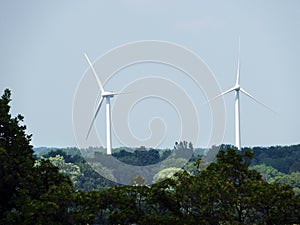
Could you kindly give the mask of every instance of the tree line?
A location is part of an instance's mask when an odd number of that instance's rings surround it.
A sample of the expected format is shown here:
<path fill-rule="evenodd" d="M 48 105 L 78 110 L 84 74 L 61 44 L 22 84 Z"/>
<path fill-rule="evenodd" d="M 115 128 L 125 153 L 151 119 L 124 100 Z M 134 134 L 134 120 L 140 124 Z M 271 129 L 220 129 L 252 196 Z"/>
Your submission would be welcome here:
<path fill-rule="evenodd" d="M 300 194 L 300 169 L 298 165 L 300 164 L 300 145 L 293 145 L 291 146 L 283 146 L 245 148 L 241 151 L 251 151 L 255 154 L 251 161 L 250 168 L 258 171 L 264 180 L 270 183 L 278 182 L 290 185 L 297 194 Z M 98 190 L 104 187 L 119 185 L 118 184 L 106 179 L 93 170 L 81 155 L 79 149 L 75 148 L 68 148 L 56 149 L 46 148 L 35 153 L 36 159 L 45 158 L 49 159 L 52 163 L 60 168 L 60 172 L 67 176 L 72 177 L 73 185 L 76 190 L 81 190 L 85 191 Z M 205 151 L 204 149 L 194 149 L 194 154 L 189 160 L 182 158 L 174 158 L 168 159 L 172 152 L 170 149 L 147 149 L 143 146 L 135 149 L 129 148 L 120 148 L 114 150 L 113 156 L 124 163 L 135 166 L 143 165 L 144 166 L 162 162 L 162 166 L 161 171 L 152 179 L 155 181 L 160 180 L 177 171 L 185 164 L 184 169 L 193 175 L 195 172 L 194 162 L 202 158 Z M 230 145 L 222 145 L 215 148 L 225 151 L 235 147 Z M 181 142 L 177 144 L 177 148 L 185 151 L 187 143 Z M 114 177 L 114 171 L 105 171 L 107 177 Z M 142 178 L 132 177 L 134 183 L 137 179 L 141 182 L 145 182 Z M 98 151 L 94 147 L 87 151 Z M 72 168 L 77 167 L 76 173 Z"/>

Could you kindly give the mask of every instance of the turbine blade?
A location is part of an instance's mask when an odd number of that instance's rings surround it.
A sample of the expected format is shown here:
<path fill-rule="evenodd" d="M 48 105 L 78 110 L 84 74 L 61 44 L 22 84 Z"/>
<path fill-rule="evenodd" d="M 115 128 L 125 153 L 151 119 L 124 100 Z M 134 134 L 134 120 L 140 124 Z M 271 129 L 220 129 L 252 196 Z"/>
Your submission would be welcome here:
<path fill-rule="evenodd" d="M 103 91 L 104 93 L 104 89 L 100 79 L 95 70 L 91 62 L 86 53 L 84 53 L 85 57 L 89 64 L 91 68 L 93 74 L 95 78 L 96 79 L 102 93 Z"/>
<path fill-rule="evenodd" d="M 87 139 L 90 133 L 93 126 L 95 120 L 101 107 L 102 103 L 104 98 L 102 96 L 101 98 L 96 109 L 96 110 L 95 114 L 92 120 L 87 134 L 86 139 Z"/>
<path fill-rule="evenodd" d="M 229 93 L 235 90 L 235 87 L 233 87 L 229 89 L 216 96 L 211 99 L 206 102 L 209 103 L 220 97 Z"/>
<path fill-rule="evenodd" d="M 113 92 L 112 95 L 118 95 L 123 94 L 127 94 L 134 93 L 132 91 L 130 92 Z"/>
<path fill-rule="evenodd" d="M 236 85 L 239 85 L 240 83 L 240 38 L 239 38 L 238 53 L 238 57 L 237 72 Z"/>
<path fill-rule="evenodd" d="M 253 100 L 266 108 L 276 114 L 277 114 L 275 111 L 262 102 L 258 100 L 251 95 L 246 91 L 244 89 L 240 88 L 240 91 L 249 97 Z"/>

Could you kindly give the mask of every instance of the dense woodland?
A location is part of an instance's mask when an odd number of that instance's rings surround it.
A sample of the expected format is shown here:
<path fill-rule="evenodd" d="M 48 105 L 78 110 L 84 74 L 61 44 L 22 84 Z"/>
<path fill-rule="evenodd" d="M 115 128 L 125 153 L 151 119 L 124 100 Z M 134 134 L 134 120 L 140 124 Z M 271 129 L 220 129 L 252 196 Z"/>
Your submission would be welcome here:
<path fill-rule="evenodd" d="M 126 163 L 133 165 L 147 165 L 163 162 L 163 169 L 153 178 L 156 184 L 148 185 L 142 177 L 133 177 L 131 183 L 124 186 L 113 182 L 114 171 L 107 171 L 112 178 L 110 181 L 97 174 L 81 156 L 77 148 L 57 149 L 34 149 L 30 144 L 31 136 L 26 133 L 26 128 L 21 115 L 14 117 L 10 114 L 11 93 L 6 89 L 0 101 L 0 224 L 7 224 L 300 224 L 300 145 L 284 147 L 279 146 L 266 148 L 261 147 L 249 148 L 238 151 L 231 145 L 222 145 L 215 161 L 209 164 L 202 163 L 203 149 L 193 149 L 194 155 L 182 170 L 176 169 L 177 160 L 186 160 L 181 158 L 169 160 L 165 159 L 172 153 L 172 149 L 160 150 L 141 147 L 136 149 L 123 148 L 115 150 L 113 156 Z M 183 150 L 193 148 L 192 144 L 185 142 L 179 142 L 175 147 Z M 178 171 L 172 178 L 167 176 L 173 171 Z"/>
<path fill-rule="evenodd" d="M 241 152 L 249 151 L 253 152 L 254 156 L 248 168 L 257 170 L 265 181 L 272 183 L 277 182 L 290 185 L 297 194 L 300 194 L 300 145 L 294 145 L 290 146 L 261 147 L 245 148 Z M 73 185 L 76 190 L 88 191 L 102 189 L 103 187 L 116 186 L 118 184 L 104 178 L 94 171 L 81 155 L 79 149 L 75 148 L 38 148 L 34 155 L 38 159 L 44 158 L 48 159 L 55 165 L 59 167 L 61 173 L 71 178 Z M 151 165 L 163 161 L 164 167 L 156 177 L 158 179 L 164 179 L 170 171 L 176 170 L 177 164 L 183 164 L 186 159 L 181 158 L 175 159 L 165 159 L 171 154 L 172 150 L 168 149 L 147 149 L 143 146 L 135 149 L 124 148 L 115 149 L 113 155 L 119 160 L 131 165 Z M 194 154 L 188 163 L 187 161 L 184 169 L 191 174 L 195 174 L 195 162 L 201 159 L 205 151 L 204 149 L 195 149 Z M 228 149 L 234 149 L 234 146 L 228 145 L 223 145 L 219 148 L 225 151 Z M 175 147 L 180 148 L 188 148 L 184 146 L 185 142 L 181 142 Z M 92 147 L 90 151 L 95 151 Z M 140 178 L 140 182 L 144 179 Z M 133 183 L 135 181 L 133 176 Z"/>

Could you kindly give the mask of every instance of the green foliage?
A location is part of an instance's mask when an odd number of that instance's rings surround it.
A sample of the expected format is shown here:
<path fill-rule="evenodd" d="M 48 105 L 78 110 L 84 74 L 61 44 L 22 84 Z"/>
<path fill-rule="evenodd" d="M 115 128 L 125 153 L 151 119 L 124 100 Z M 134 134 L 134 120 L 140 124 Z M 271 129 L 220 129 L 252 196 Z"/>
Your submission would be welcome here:
<path fill-rule="evenodd" d="M 71 178 L 73 185 L 75 190 L 89 191 L 96 190 L 100 190 L 109 186 L 118 185 L 118 184 L 111 181 L 115 179 L 111 170 L 106 169 L 98 163 L 87 163 L 80 154 L 80 151 L 76 148 L 68 148 L 64 149 L 57 149 L 49 150 L 48 148 L 44 154 L 38 154 L 42 158 L 48 158 L 52 163 L 60 168 L 60 172 L 67 176 Z M 101 170 L 101 174 L 105 174 L 106 176 L 111 178 L 109 180 L 103 177 L 98 173 Z M 95 171 L 95 169 L 99 171 L 97 172 Z"/>
<path fill-rule="evenodd" d="M 102 173 L 106 173 L 106 176 L 111 177 L 111 180 L 109 180 L 103 177 L 91 167 L 91 165 L 86 162 L 77 164 L 80 168 L 80 170 L 82 175 L 77 179 L 79 180 L 78 185 L 77 185 L 73 187 L 77 190 L 87 191 L 100 190 L 107 187 L 112 186 L 118 186 L 118 184 L 111 181 L 112 180 L 115 180 L 113 176 L 112 171 L 108 170 L 103 171 L 105 169 L 101 167 L 99 168 L 102 170 Z"/>
<path fill-rule="evenodd" d="M 157 150 L 152 149 L 148 150 L 144 147 L 140 147 L 133 152 L 131 152 L 124 150 L 120 150 L 119 152 L 113 153 L 113 156 L 117 158 L 121 161 L 127 164 L 131 165 L 140 166 L 144 166 L 152 164 L 155 164 L 161 161 L 162 160 L 160 156 L 159 151 Z"/>
<path fill-rule="evenodd" d="M 253 159 L 252 165 L 255 165 L 264 164 L 268 166 L 271 166 L 276 169 L 280 172 L 288 174 L 288 173 L 293 172 L 300 172 L 300 145 L 293 145 L 291 146 L 274 146 L 266 148 L 260 147 L 255 147 L 252 149 L 255 156 L 254 161 Z"/>
<path fill-rule="evenodd" d="M 50 150 L 52 149 L 46 149 L 46 153 L 42 154 L 41 151 L 38 157 L 38 158 L 42 157 L 46 158 L 55 157 L 58 155 L 62 156 L 63 157 L 65 162 L 68 163 L 80 163 L 85 161 L 81 155 L 79 149 L 75 148 L 65 148 L 63 149 L 56 149 Z"/>
<path fill-rule="evenodd" d="M 300 172 L 293 172 L 289 174 L 286 174 L 282 173 L 270 166 L 267 166 L 263 164 L 261 165 L 256 165 L 250 168 L 259 172 L 262 176 L 264 180 L 270 183 L 275 183 L 275 182 L 289 185 L 291 186 L 296 194 L 300 194 Z"/>
<path fill-rule="evenodd" d="M 257 171 L 249 169 L 249 165 L 253 155 L 251 152 L 240 153 L 233 149 L 228 149 L 226 152 L 222 151 L 218 154 L 216 162 L 209 165 L 206 170 L 200 171 L 195 177 L 185 171 L 176 173 L 176 179 L 166 179 L 149 187 L 147 186 L 134 186 L 112 187 L 102 192 L 95 192 L 93 202 L 96 207 L 89 206 L 90 211 L 87 215 L 95 215 L 95 223 L 104 224 L 281 224 L 294 224 L 299 222 L 299 216 L 300 202 L 299 196 L 295 195 L 289 186 L 277 183 L 270 184 L 264 181 L 261 176 Z"/>
<path fill-rule="evenodd" d="M 0 169 L 0 197 L 1 201 L 0 206 L 0 219 L 4 217 L 5 214 L 15 206 L 16 197 L 18 194 L 18 190 L 23 189 L 26 184 L 26 177 L 34 163 L 32 146 L 30 145 L 31 135 L 25 134 L 26 126 L 22 125 L 23 117 L 19 115 L 13 118 L 9 112 L 10 108 L 9 104 L 11 100 L 11 95 L 10 90 L 6 89 L 0 100 L 0 162 L 1 160 Z"/>
<path fill-rule="evenodd" d="M 188 162 L 187 159 L 183 158 L 168 158 L 162 162 L 162 168 L 169 168 L 171 167 L 180 168 L 182 167 Z"/>
<path fill-rule="evenodd" d="M 146 185 L 146 181 L 144 177 L 142 176 L 134 176 L 130 183 L 129 184 L 129 185 L 134 186 L 144 186 Z"/>
<path fill-rule="evenodd" d="M 26 127 L 22 124 L 23 118 L 20 114 L 16 117 L 12 117 L 9 112 L 10 108 L 9 104 L 11 95 L 9 90 L 5 90 L 4 94 L 0 100 L 0 200 L 0 218 L 1 224 L 79 224 L 77 220 L 78 216 L 75 212 L 77 207 L 83 207 L 75 205 L 73 200 L 77 195 L 72 186 L 70 179 L 59 172 L 59 168 L 55 166 L 48 160 L 42 159 L 35 163 L 32 147 L 30 143 L 31 136 L 25 133 Z M 80 221 L 84 224 L 91 223 L 93 220 L 89 217 L 83 217 Z"/>
<path fill-rule="evenodd" d="M 261 174 L 263 179 L 268 182 L 272 183 L 274 182 L 280 177 L 284 176 L 284 173 L 279 172 L 279 171 L 274 168 L 270 166 L 266 166 L 265 164 L 260 164 L 262 165 L 256 165 L 251 167 L 251 169 L 253 169 L 257 171 Z"/>
<path fill-rule="evenodd" d="M 55 166 L 59 168 L 59 172 L 68 177 L 69 177 L 72 182 L 72 184 L 76 187 L 80 181 L 80 177 L 83 175 L 80 170 L 80 167 L 77 165 L 73 163 L 66 163 L 63 156 L 59 155 L 54 156 L 56 157 L 49 157 L 48 160 Z M 39 163 L 39 161 L 35 162 L 38 163 Z"/>
<path fill-rule="evenodd" d="M 182 169 L 175 167 L 171 167 L 164 169 L 160 170 L 157 174 L 154 175 L 153 179 L 153 183 L 160 182 L 168 178 L 172 178 L 175 174 L 176 173 L 180 171 Z"/>

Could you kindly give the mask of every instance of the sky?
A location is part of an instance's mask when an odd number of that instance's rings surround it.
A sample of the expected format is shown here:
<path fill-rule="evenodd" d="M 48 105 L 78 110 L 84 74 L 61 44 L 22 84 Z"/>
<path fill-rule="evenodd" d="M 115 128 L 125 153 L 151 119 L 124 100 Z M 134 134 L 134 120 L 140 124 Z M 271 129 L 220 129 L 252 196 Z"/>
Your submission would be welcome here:
<path fill-rule="evenodd" d="M 2 93 L 6 87 L 12 90 L 12 115 L 24 114 L 28 133 L 33 134 L 32 143 L 35 147 L 45 146 L 60 147 L 76 146 L 72 119 L 74 97 L 82 78 L 89 68 L 83 54 L 85 51 L 93 61 L 110 50 L 127 43 L 148 40 L 158 40 L 177 44 L 191 50 L 203 60 L 213 73 L 221 90 L 226 90 L 234 85 L 236 73 L 238 53 L 238 38 L 241 43 L 241 86 L 278 113 L 273 113 L 245 96 L 241 96 L 241 106 L 242 146 L 263 146 L 296 144 L 300 142 L 300 106 L 298 98 L 300 94 L 300 44 L 300 2 L 296 0 L 247 0 L 180 1 L 176 0 L 121 0 L 115 1 L 93 0 L 84 1 L 72 0 L 36 1 L 0 0 L 0 89 Z M 143 138 L 149 135 L 141 126 L 147 123 L 137 121 L 159 116 L 163 117 L 167 114 L 165 123 L 173 125 L 167 132 L 167 138 L 160 147 L 171 147 L 178 136 L 175 124 L 178 119 L 172 107 L 168 110 L 164 105 L 157 107 L 152 106 L 161 104 L 152 99 L 131 111 L 137 115 L 130 117 L 131 129 Z M 199 120 L 203 128 L 202 139 L 193 145 L 199 147 L 204 146 L 209 135 L 209 114 L 203 104 L 206 98 L 197 98 L 197 94 L 182 77 L 174 75 L 187 91 L 192 100 L 196 102 L 196 110 L 201 111 Z M 223 143 L 234 144 L 234 93 L 224 96 L 226 108 L 226 126 Z M 179 73 L 169 68 L 146 64 L 130 68 L 123 73 L 123 77 L 130 72 L 135 73 L 142 71 L 147 76 L 160 75 L 172 79 L 172 73 Z M 102 134 L 104 111 L 102 109 L 97 123 L 98 133 Z M 117 78 L 104 84 L 111 89 L 121 88 Z M 117 140 L 113 139 L 113 145 L 118 146 Z M 161 110 L 161 114 L 155 113 Z"/>

